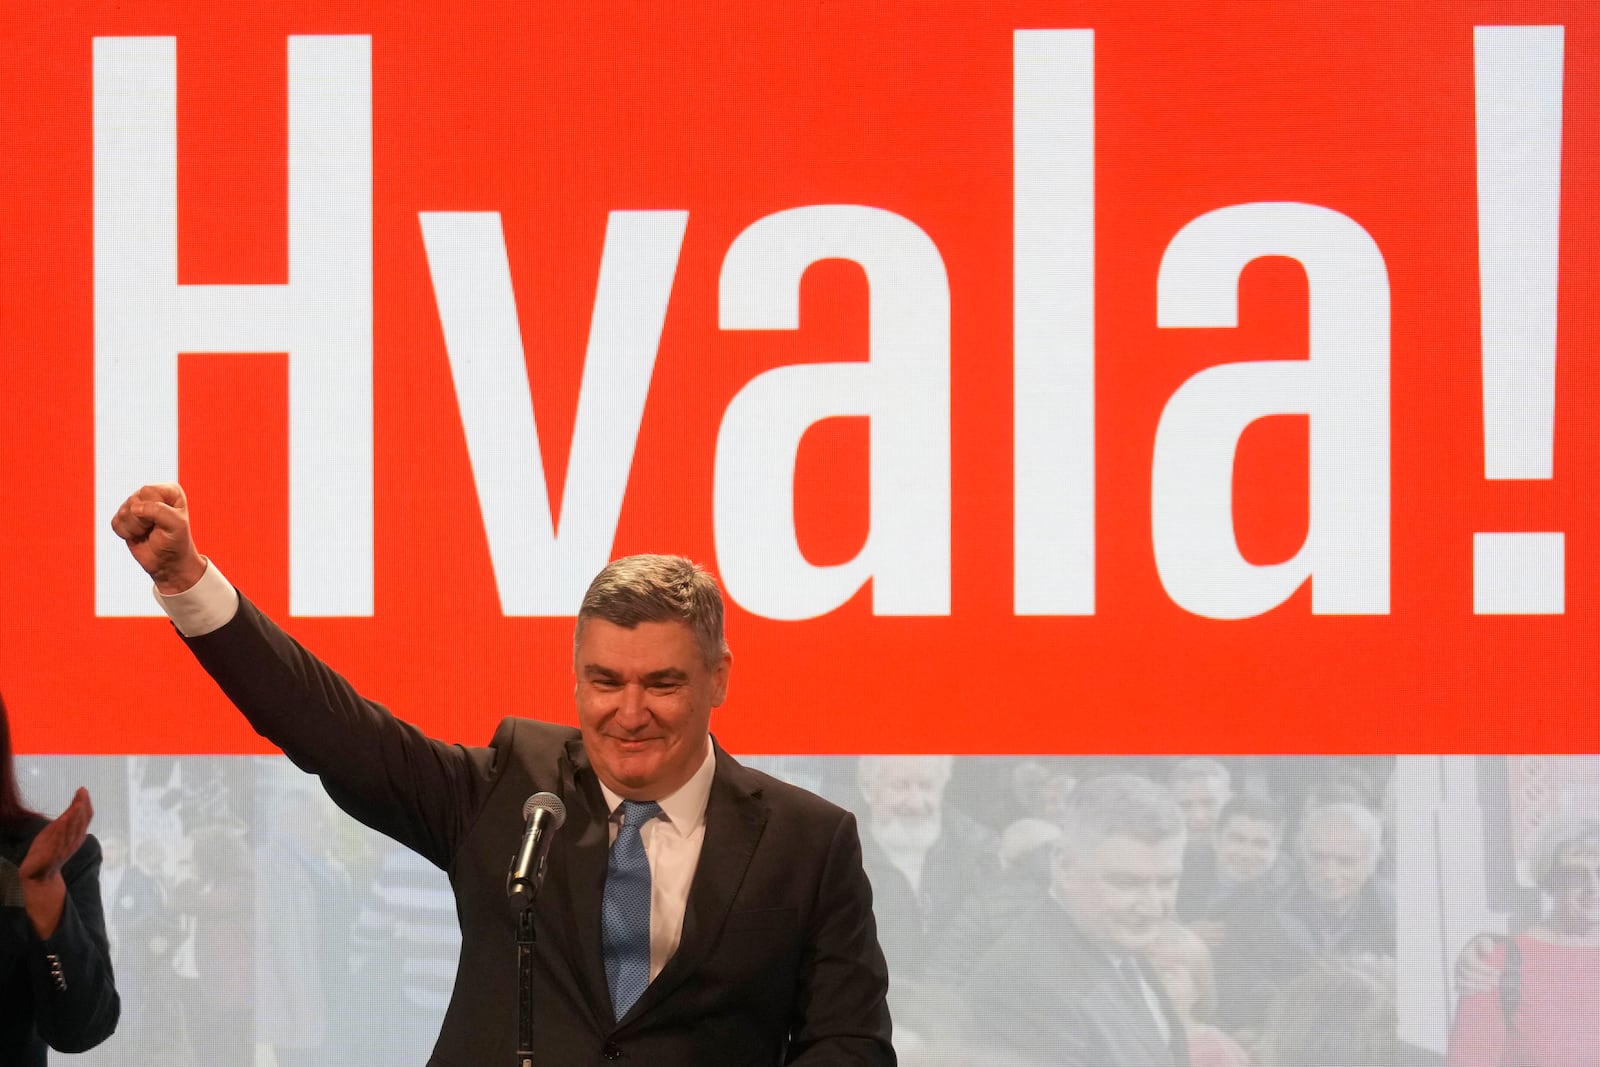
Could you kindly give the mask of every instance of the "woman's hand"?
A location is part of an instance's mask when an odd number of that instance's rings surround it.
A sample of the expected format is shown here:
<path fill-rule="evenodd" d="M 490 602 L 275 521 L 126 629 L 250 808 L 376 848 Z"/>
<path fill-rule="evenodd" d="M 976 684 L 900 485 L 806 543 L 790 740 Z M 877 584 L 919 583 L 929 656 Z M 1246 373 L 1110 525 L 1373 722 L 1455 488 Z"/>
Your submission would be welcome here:
<path fill-rule="evenodd" d="M 19 869 L 26 913 L 40 939 L 47 939 L 53 935 L 61 919 L 67 893 L 66 884 L 61 872 L 64 865 L 84 843 L 93 812 L 88 790 L 79 788 L 67 809 L 37 834 Z"/>

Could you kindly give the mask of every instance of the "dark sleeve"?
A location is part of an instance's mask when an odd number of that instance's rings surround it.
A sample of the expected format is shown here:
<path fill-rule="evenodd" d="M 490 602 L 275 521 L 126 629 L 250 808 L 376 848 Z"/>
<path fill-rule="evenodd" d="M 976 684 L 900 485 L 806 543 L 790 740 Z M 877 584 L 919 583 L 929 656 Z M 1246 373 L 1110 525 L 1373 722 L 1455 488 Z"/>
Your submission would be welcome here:
<path fill-rule="evenodd" d="M 887 1003 L 888 971 L 876 932 L 870 884 L 863 869 L 861 847 L 854 816 L 845 812 L 835 831 L 820 881 L 819 897 L 809 932 L 799 977 L 787 1063 L 809 1067 L 828 1065 L 883 1065 L 891 1067 L 898 1061 L 891 1043 L 891 1025 Z"/>
<path fill-rule="evenodd" d="M 1230 1030 L 1257 1029 L 1266 1025 L 1272 1005 L 1278 993 L 1293 976 L 1295 966 L 1286 958 L 1289 949 L 1279 929 L 1275 911 L 1269 909 L 1252 923 L 1240 918 L 1230 919 L 1226 937 L 1215 952 L 1214 963 L 1218 1002 L 1215 1022 Z"/>
<path fill-rule="evenodd" d="M 61 918 L 51 938 L 41 940 L 31 933 L 27 963 L 36 1011 L 35 1027 L 47 1046 L 62 1052 L 80 1052 L 101 1044 L 114 1030 L 120 1014 L 120 1002 L 114 985 L 98 881 L 102 853 L 97 841 L 90 836 L 61 870 L 68 889 Z"/>
<path fill-rule="evenodd" d="M 1081 990 L 1062 991 L 1062 970 L 1073 965 L 1065 957 L 1050 966 L 1037 958 L 1017 958 L 1018 939 L 1009 935 L 972 970 L 962 988 L 968 1006 L 967 1039 L 971 1048 L 983 1050 L 990 1062 L 1058 1067 L 1109 1067 L 1118 1062 L 1098 1039 L 1099 1029 L 1087 1012 L 1087 1001 Z M 1042 941 L 1046 952 L 1053 950 L 1052 942 Z"/>
<path fill-rule="evenodd" d="M 349 682 L 290 637 L 241 595 L 236 615 L 220 629 L 186 641 L 195 656 L 258 733 L 283 750 L 300 769 L 320 776 L 331 798 L 354 818 L 415 850 L 441 868 L 447 868 L 495 773 L 495 748 L 468 748 L 432 739 L 360 694 Z"/>

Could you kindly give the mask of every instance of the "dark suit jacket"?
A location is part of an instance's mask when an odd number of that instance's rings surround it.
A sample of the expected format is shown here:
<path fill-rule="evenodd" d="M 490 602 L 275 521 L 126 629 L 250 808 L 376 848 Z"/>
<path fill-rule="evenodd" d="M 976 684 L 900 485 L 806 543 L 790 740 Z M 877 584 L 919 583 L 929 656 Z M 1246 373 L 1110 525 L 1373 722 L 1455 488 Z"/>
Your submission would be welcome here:
<path fill-rule="evenodd" d="M 1214 957 L 1219 1000 L 1218 1019 L 1228 1028 L 1260 1027 L 1268 1022 L 1275 998 L 1289 984 L 1323 964 L 1369 957 L 1395 957 L 1395 912 L 1391 890 L 1374 878 L 1366 884 L 1348 916 L 1330 917 L 1302 883 L 1252 925 L 1231 933 Z"/>
<path fill-rule="evenodd" d="M 1156 995 L 1170 1027 L 1170 1041 L 1163 1041 L 1146 999 L 1118 975 L 1106 953 L 1085 938 L 1061 907 L 1047 895 L 1017 920 L 972 973 L 967 984 L 973 1015 L 973 1046 L 1006 1054 L 1005 1062 L 1050 1067 L 1187 1067 L 1190 1061 L 1183 1025 L 1171 1008 L 1157 979 L 1140 960 L 1143 976 Z"/>
<path fill-rule="evenodd" d="M 45 820 L 37 819 L 16 827 L 0 829 L 0 1064 L 4 1067 L 42 1067 L 46 1062 L 46 1046 L 65 1052 L 81 1052 L 103 1042 L 115 1028 L 121 1007 L 113 981 L 98 884 L 101 852 L 98 842 L 90 836 L 62 869 L 68 892 L 60 923 L 50 939 L 40 941 L 23 908 L 17 870 Z"/>
<path fill-rule="evenodd" d="M 577 730 L 528 719 L 505 718 L 487 747 L 454 746 L 428 738 L 361 695 L 241 598 L 238 614 L 220 630 L 188 641 L 197 658 L 254 726 L 303 769 L 320 775 L 332 798 L 351 815 L 419 852 L 449 874 L 464 938 L 457 981 L 430 1067 L 473 1067 L 514 1061 L 517 1016 L 516 921 L 505 892 L 507 867 L 523 828 L 522 805 L 528 794 L 546 789 L 564 798 L 568 820 L 552 841 L 545 887 L 536 903 L 535 1042 L 538 1063 L 566 1067 L 622 1060 L 651 1065 L 892 1064 L 886 966 L 878 942 L 853 816 L 816 796 L 741 766 L 718 747 L 703 848 L 691 887 L 679 950 L 620 1023 L 613 1020 L 601 956 L 600 907 L 609 849 L 606 805 Z"/>
<path fill-rule="evenodd" d="M 1249 883 L 1224 883 L 1218 875 L 1215 853 L 1208 844 L 1186 857 L 1175 905 L 1176 916 L 1181 921 L 1209 920 L 1227 922 L 1256 922 L 1291 891 L 1293 883 L 1292 874 L 1282 859 L 1259 878 Z"/>
<path fill-rule="evenodd" d="M 914 892 L 909 881 L 868 833 L 863 838 L 863 862 L 873 887 L 879 920 L 879 936 L 895 978 L 922 978 L 929 970 L 936 951 L 947 938 L 949 929 L 962 905 L 974 894 L 992 890 L 998 874 L 993 837 L 972 820 L 947 806 L 943 812 L 943 831 L 925 857 L 919 892 Z"/>

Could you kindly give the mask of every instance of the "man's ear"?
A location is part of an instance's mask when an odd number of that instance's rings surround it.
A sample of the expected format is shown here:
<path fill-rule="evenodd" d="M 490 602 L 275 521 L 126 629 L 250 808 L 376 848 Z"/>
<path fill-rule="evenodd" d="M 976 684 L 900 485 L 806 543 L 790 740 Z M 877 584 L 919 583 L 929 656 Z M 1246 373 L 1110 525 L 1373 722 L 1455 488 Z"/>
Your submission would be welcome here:
<path fill-rule="evenodd" d="M 726 699 L 729 677 L 731 672 L 732 658 L 731 652 L 725 652 L 713 675 L 712 707 L 720 707 Z"/>

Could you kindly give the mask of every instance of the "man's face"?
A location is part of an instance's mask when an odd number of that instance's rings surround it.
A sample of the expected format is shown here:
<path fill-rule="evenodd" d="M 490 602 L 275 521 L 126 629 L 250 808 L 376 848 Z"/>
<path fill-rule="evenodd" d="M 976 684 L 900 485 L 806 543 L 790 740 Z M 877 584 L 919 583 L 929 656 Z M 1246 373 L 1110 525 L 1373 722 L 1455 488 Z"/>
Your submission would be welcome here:
<path fill-rule="evenodd" d="M 861 788 L 865 802 L 874 815 L 915 819 L 928 817 L 939 811 L 948 775 L 945 766 L 937 761 L 910 757 L 876 760 L 872 770 L 863 777 Z"/>
<path fill-rule="evenodd" d="M 580 728 L 589 760 L 604 784 L 626 799 L 659 800 L 682 786 L 701 765 L 707 749 L 711 709 L 724 703 L 732 657 L 724 655 L 715 668 L 706 667 L 689 625 L 681 622 L 643 622 L 631 630 L 597 618 L 586 618 L 575 652 L 575 697 Z"/>
<path fill-rule="evenodd" d="M 877 840 L 886 847 L 931 848 L 940 833 L 942 797 L 948 778 L 948 765 L 939 760 L 916 757 L 871 757 L 863 766 L 860 788 L 868 809 L 869 826 Z"/>
<path fill-rule="evenodd" d="M 1054 893 L 1085 936 L 1108 951 L 1140 952 L 1156 939 L 1172 914 L 1183 861 L 1184 838 L 1181 834 L 1152 844 L 1119 833 L 1103 839 L 1085 855 L 1074 855 L 1067 849 L 1058 850 L 1054 873 Z"/>
<path fill-rule="evenodd" d="M 1228 882 L 1247 883 L 1262 877 L 1276 864 L 1279 845 L 1279 832 L 1272 821 L 1235 814 L 1215 830 L 1213 840 L 1217 870 Z"/>
<path fill-rule="evenodd" d="M 1312 822 L 1301 841 L 1301 859 L 1306 885 L 1313 897 L 1325 904 L 1336 907 L 1352 905 L 1374 873 L 1378 857 L 1377 852 L 1361 829 L 1345 818 L 1321 818 Z"/>
<path fill-rule="evenodd" d="M 1191 839 L 1197 840 L 1211 831 L 1223 806 L 1230 797 L 1230 789 L 1221 779 L 1199 777 L 1172 782 L 1171 792 L 1182 813 Z"/>

